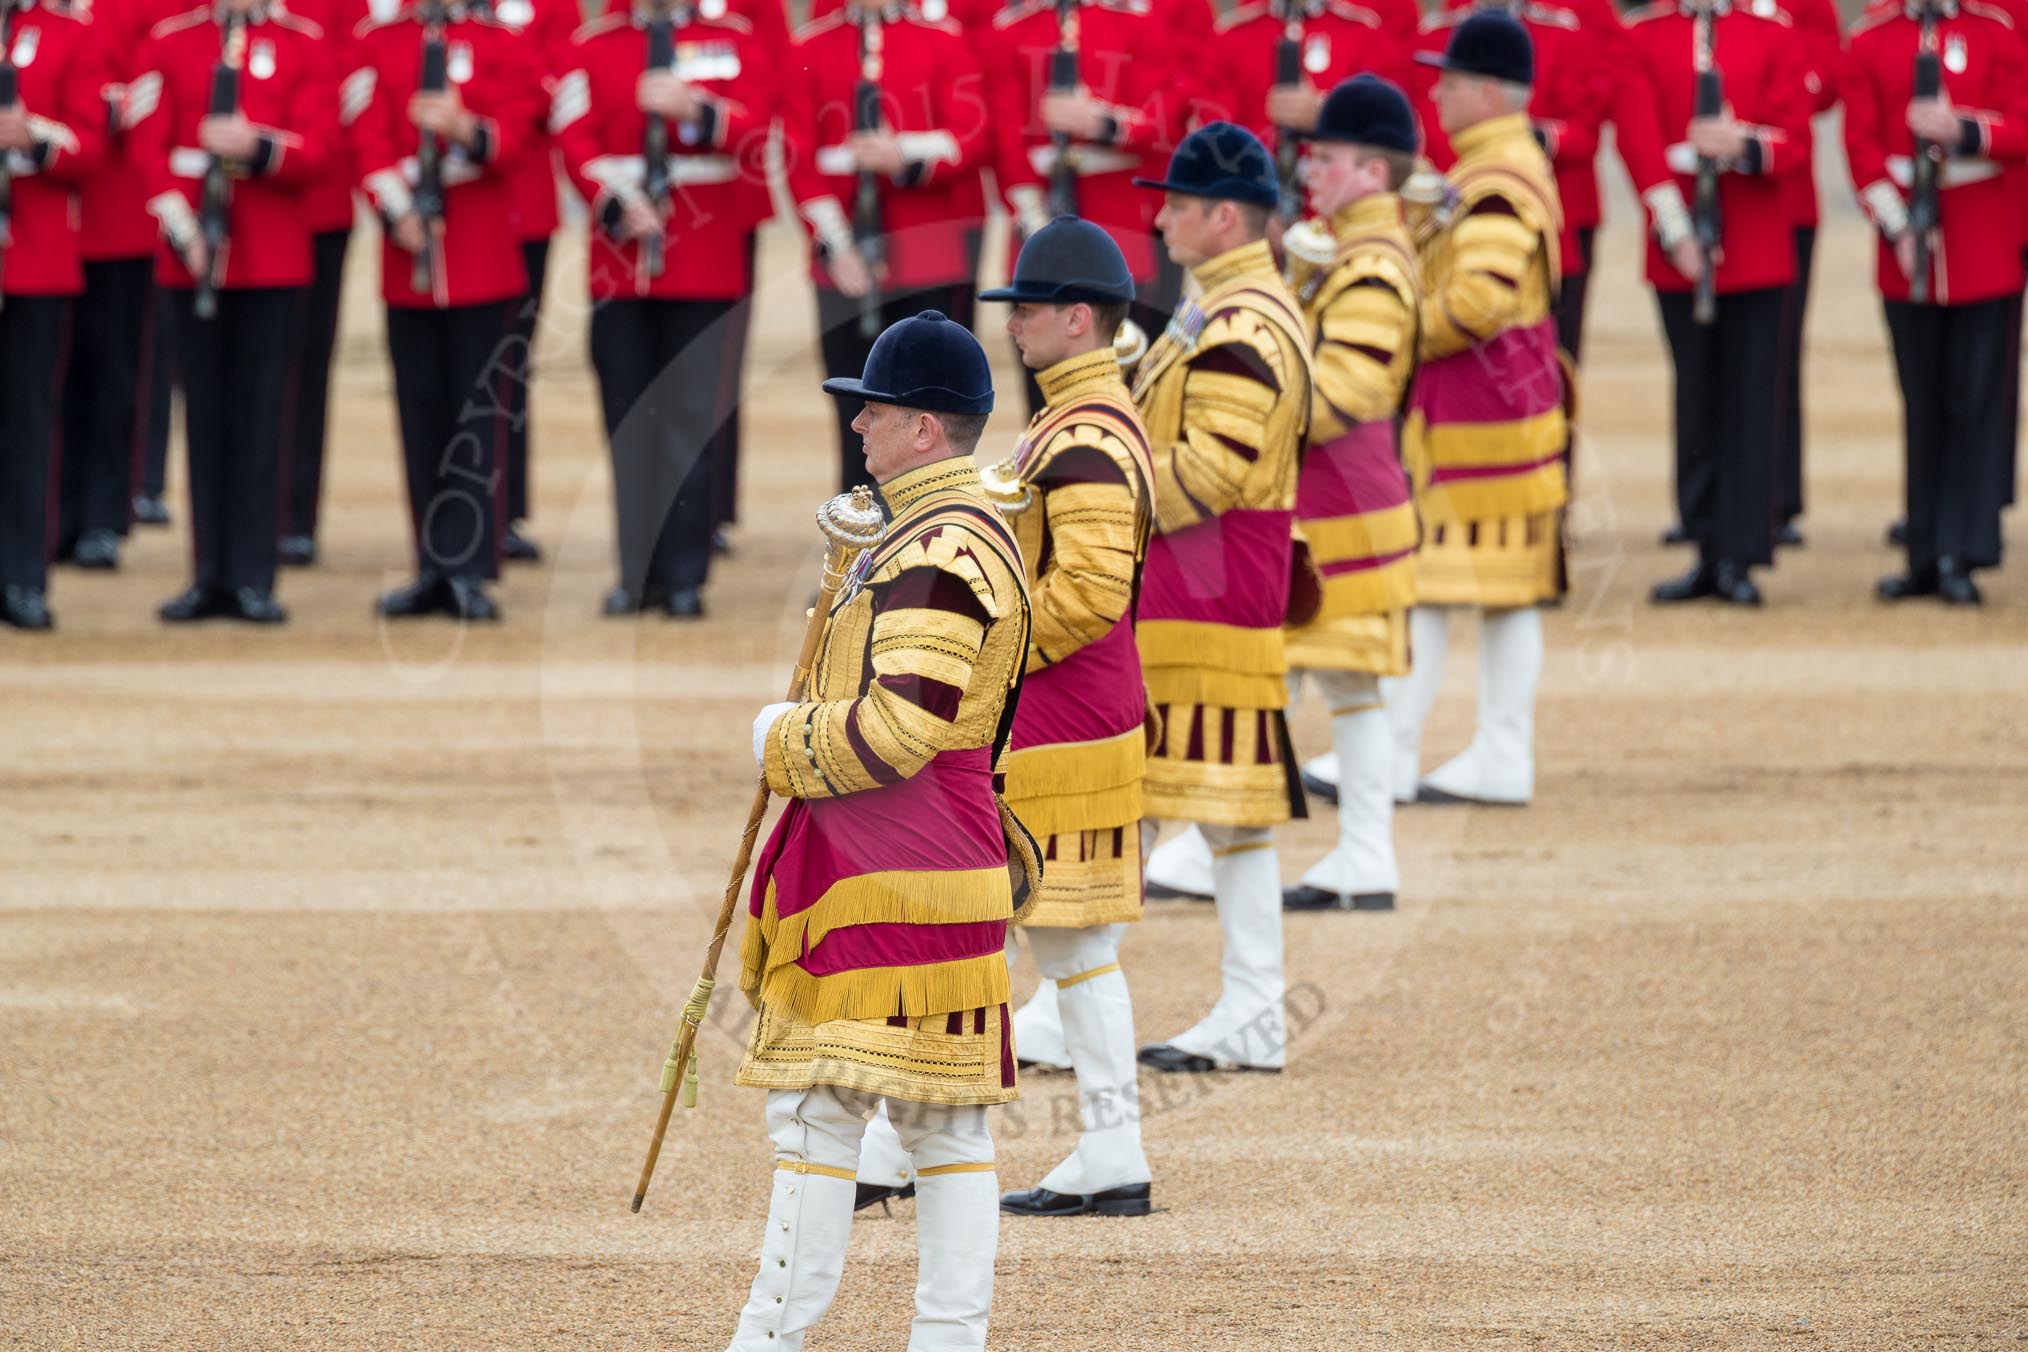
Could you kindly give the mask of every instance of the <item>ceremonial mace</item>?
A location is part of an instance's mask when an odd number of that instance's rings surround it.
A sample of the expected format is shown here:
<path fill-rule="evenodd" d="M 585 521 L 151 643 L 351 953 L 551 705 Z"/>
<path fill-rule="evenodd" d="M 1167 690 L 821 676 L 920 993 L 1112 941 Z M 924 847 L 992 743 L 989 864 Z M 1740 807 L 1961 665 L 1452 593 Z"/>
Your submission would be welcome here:
<path fill-rule="evenodd" d="M 631 1211 L 639 1212 L 653 1175 L 679 1089 L 685 1107 L 695 1107 L 697 1091 L 695 1042 L 715 985 L 715 975 L 771 795 L 764 773 L 757 787 L 700 976 L 684 1008 L 676 1037 L 661 1074 L 660 1087 L 663 1097 L 651 1143 L 632 1200 Z M 870 489 L 863 486 L 829 500 L 815 515 L 828 546 L 819 588 L 788 690 L 787 700 L 800 703 L 809 680 L 830 608 L 862 554 L 881 543 L 886 523 Z"/>

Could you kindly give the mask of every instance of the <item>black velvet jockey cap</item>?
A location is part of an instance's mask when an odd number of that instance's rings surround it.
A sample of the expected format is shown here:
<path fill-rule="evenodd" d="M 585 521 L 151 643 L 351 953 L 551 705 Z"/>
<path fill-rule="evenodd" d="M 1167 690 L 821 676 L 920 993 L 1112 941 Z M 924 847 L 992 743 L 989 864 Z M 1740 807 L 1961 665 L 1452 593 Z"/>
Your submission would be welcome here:
<path fill-rule="evenodd" d="M 1273 208 L 1281 198 L 1273 161 L 1262 142 L 1247 130 L 1229 122 L 1215 121 L 1197 129 L 1184 139 L 1171 158 L 1165 178 L 1158 180 L 1135 177 L 1133 183 L 1140 187 L 1206 198 L 1233 200 Z"/>
<path fill-rule="evenodd" d="M 1135 297 L 1135 284 L 1120 248 L 1101 227 L 1072 215 L 1059 216 L 1028 239 L 1020 250 L 1009 285 L 978 294 L 981 301 L 1054 304 L 1128 302 Z"/>
<path fill-rule="evenodd" d="M 1417 123 L 1408 100 L 1399 87 L 1371 73 L 1363 73 L 1338 83 L 1324 99 L 1311 139 L 1355 144 L 1413 154 L 1418 150 Z"/>
<path fill-rule="evenodd" d="M 923 411 L 954 414 L 986 414 L 994 408 L 994 393 L 987 355 L 970 330 L 932 309 L 890 326 L 875 341 L 860 378 L 833 378 L 822 382 L 825 392 Z"/>
<path fill-rule="evenodd" d="M 1533 44 L 1523 24 L 1503 10 L 1484 10 L 1469 16 L 1454 29 L 1443 55 L 1419 52 L 1414 56 L 1418 62 L 1458 73 L 1525 85 L 1533 85 Z"/>

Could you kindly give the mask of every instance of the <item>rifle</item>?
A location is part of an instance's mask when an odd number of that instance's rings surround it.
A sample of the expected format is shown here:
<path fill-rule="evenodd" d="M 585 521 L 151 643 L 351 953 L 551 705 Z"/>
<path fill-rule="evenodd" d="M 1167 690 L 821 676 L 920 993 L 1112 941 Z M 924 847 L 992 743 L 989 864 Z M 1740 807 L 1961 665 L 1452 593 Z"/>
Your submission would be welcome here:
<path fill-rule="evenodd" d="M 11 30 L 13 11 L 10 7 L 4 29 L 0 29 L 0 108 L 12 108 L 18 101 L 18 76 L 16 67 L 11 62 L 12 38 Z M 0 155 L 0 277 L 4 277 L 6 250 L 11 243 L 12 190 L 11 174 L 4 155 Z"/>
<path fill-rule="evenodd" d="M 870 276 L 867 290 L 861 298 L 858 327 L 861 338 L 874 339 L 881 330 L 882 301 L 877 274 L 885 252 L 879 181 L 876 174 L 863 168 L 857 172 L 853 219 L 853 240 Z M 855 90 L 854 132 L 877 132 L 881 126 L 878 81 L 882 69 L 880 20 L 877 11 L 863 10 L 858 34 L 861 74 Z"/>
<path fill-rule="evenodd" d="M 413 256 L 411 289 L 424 294 L 434 294 L 434 255 L 445 233 L 445 189 L 443 179 L 443 147 L 435 132 L 420 130 L 417 153 L 417 181 L 413 207 L 425 230 L 424 246 Z M 448 86 L 447 51 L 444 31 L 445 17 L 441 4 L 426 5 L 419 91 L 425 94 L 443 93 Z"/>
<path fill-rule="evenodd" d="M 1928 304 L 1930 297 L 1931 238 L 1939 223 L 1938 178 L 1938 146 L 1924 138 L 1916 138 L 1912 165 L 1908 228 L 1913 232 L 1913 267 L 1910 279 L 1910 300 L 1917 304 Z M 1914 66 L 1913 99 L 1935 99 L 1941 94 L 1941 69 L 1937 51 L 1936 9 L 1927 3 L 1921 11 L 1919 44 Z"/>
<path fill-rule="evenodd" d="M 1277 128 L 1276 167 L 1281 193 L 1278 209 L 1284 221 L 1294 221 L 1302 214 L 1302 186 L 1297 181 L 1299 150 L 1297 136 L 1292 128 Z M 1294 86 L 1301 82 L 1301 20 L 1291 3 L 1285 10 L 1285 29 L 1276 46 L 1275 87 L 1281 88 Z"/>
<path fill-rule="evenodd" d="M 1714 158 L 1701 155 L 1697 158 L 1693 215 L 1695 235 L 1703 259 L 1696 283 L 1693 314 L 1696 323 L 1708 325 L 1715 321 L 1716 305 L 1715 278 L 1717 252 L 1721 245 L 1723 231 L 1719 195 L 1720 166 Z M 1696 75 L 1694 118 L 1718 117 L 1723 111 L 1723 77 L 1714 60 L 1714 16 L 1709 6 L 1698 9 L 1694 22 L 1693 62 Z"/>
<path fill-rule="evenodd" d="M 1078 26 L 1075 8 L 1078 0 L 1056 0 L 1059 44 L 1051 56 L 1048 91 L 1058 93 L 1073 93 L 1079 85 Z M 1065 132 L 1052 133 L 1052 141 L 1056 152 L 1050 175 L 1048 201 L 1050 216 L 1078 214 L 1078 195 L 1075 170 L 1070 153 L 1070 138 Z"/>
<path fill-rule="evenodd" d="M 209 158 L 202 183 L 200 207 L 200 234 L 206 246 L 206 265 L 196 280 L 194 311 L 197 318 L 207 320 L 216 317 L 223 255 L 229 243 L 231 192 L 231 177 L 225 158 L 215 155 Z M 226 14 L 221 59 L 214 68 L 208 111 L 211 116 L 231 116 L 239 110 L 239 71 L 243 62 L 246 37 L 243 14 L 231 11 Z"/>
<path fill-rule="evenodd" d="M 651 113 L 647 117 L 643 141 L 644 170 L 643 191 L 649 206 L 659 214 L 670 189 L 669 141 L 668 124 L 660 115 Z M 646 67 L 649 71 L 673 69 L 675 63 L 673 23 L 665 8 L 659 5 L 647 25 L 647 46 Z M 642 257 L 647 276 L 652 279 L 660 277 L 664 269 L 665 242 L 663 233 L 658 232 L 642 240 Z"/>

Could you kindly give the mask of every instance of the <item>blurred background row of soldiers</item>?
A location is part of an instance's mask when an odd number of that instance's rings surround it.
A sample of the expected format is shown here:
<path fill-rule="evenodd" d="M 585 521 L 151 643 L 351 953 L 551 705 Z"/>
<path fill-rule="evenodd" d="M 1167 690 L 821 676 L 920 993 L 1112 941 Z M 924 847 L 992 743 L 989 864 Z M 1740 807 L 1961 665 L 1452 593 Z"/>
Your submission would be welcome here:
<path fill-rule="evenodd" d="M 796 33 L 776 0 L 638 4 L 587 15 L 576 0 L 410 5 L 370 13 L 367 0 L 96 0 L 91 5 L 7 4 L 0 85 L 5 281 L 0 283 L 0 618 L 21 629 L 49 626 L 48 562 L 113 568 L 130 525 L 162 523 L 171 381 L 184 398 L 193 552 L 191 587 L 162 607 L 163 619 L 277 622 L 276 567 L 316 559 L 329 387 L 348 237 L 367 216 L 382 230 L 381 287 L 415 541 L 414 581 L 380 599 L 386 616 L 497 617 L 488 586 L 507 562 L 531 559 L 527 390 L 563 181 L 587 212 L 590 345 L 613 462 L 617 560 L 606 612 L 700 616 L 708 571 L 738 504 L 739 402 L 760 228 L 787 201 L 806 228 L 826 371 L 856 372 L 882 327 L 930 307 L 972 324 L 989 211 L 1005 209 L 1021 236 L 1066 210 L 1098 224 L 1121 246 L 1138 288 L 1130 316 L 1152 334 L 1166 322 L 1183 282 L 1155 244 L 1152 204 L 1130 179 L 1159 171 L 1188 127 L 1223 117 L 1254 130 L 1274 150 L 1297 215 L 1296 162 L 1325 90 L 1361 70 L 1390 77 L 1416 101 L 1429 168 L 1451 161 L 1414 53 L 1440 51 L 1472 0 L 1424 15 L 1410 1 L 1268 0 L 1216 15 L 1207 0 L 929 0 L 883 7 L 816 0 Z M 1972 572 L 2000 561 L 2000 510 L 2013 496 L 2028 169 L 2023 0 L 1923 0 L 1874 6 L 1843 29 L 1829 0 L 1714 0 L 1615 12 L 1605 0 L 1513 5 L 1537 52 L 1529 113 L 1565 206 L 1557 334 L 1577 363 L 1601 201 L 1596 164 L 1608 125 L 1647 213 L 1648 273 L 1676 369 L 1677 538 L 1697 548 L 1697 564 L 1653 599 L 1759 602 L 1753 571 L 1803 537 L 1803 325 L 1819 214 L 1811 119 L 1842 99 L 1854 191 L 1879 233 L 1877 277 L 1908 412 L 1907 568 L 1879 590 L 1976 603 Z M 847 400 L 838 409 L 840 481 L 862 478 Z"/>

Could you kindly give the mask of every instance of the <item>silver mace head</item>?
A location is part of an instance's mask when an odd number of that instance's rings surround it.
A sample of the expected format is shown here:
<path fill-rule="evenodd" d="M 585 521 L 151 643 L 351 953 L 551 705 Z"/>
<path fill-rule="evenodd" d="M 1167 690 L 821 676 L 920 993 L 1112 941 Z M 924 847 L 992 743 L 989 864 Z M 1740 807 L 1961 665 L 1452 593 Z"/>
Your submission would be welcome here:
<path fill-rule="evenodd" d="M 1003 515 L 1010 517 L 1020 514 L 1032 504 L 1033 494 L 1029 486 L 1022 482 L 1019 467 L 1013 457 L 982 468 L 980 477 L 986 496 Z"/>
<path fill-rule="evenodd" d="M 817 510 L 816 519 L 820 530 L 831 545 L 847 549 L 869 549 L 879 544 L 884 537 L 886 522 L 871 490 L 862 485 L 832 498 Z"/>
<path fill-rule="evenodd" d="M 1145 331 L 1131 319 L 1123 320 L 1115 335 L 1113 347 L 1116 359 L 1122 368 L 1131 368 L 1143 358 L 1148 350 L 1149 340 Z"/>

